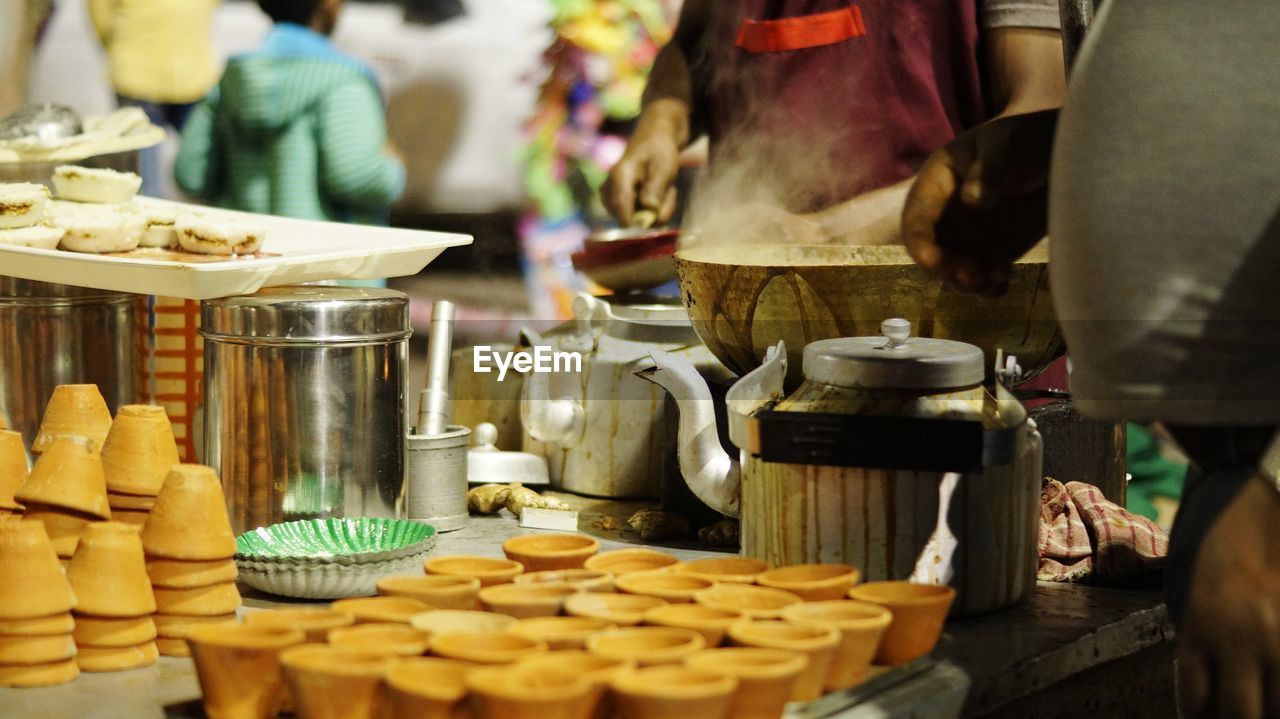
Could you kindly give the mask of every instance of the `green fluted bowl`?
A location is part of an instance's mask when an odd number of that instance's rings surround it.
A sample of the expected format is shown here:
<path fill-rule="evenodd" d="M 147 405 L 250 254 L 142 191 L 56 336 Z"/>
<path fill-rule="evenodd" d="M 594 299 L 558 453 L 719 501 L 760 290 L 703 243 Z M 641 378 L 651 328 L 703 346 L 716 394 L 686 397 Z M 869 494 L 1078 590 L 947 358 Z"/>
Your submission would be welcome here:
<path fill-rule="evenodd" d="M 437 531 L 431 525 L 416 521 L 379 518 L 336 518 L 291 521 L 249 531 L 237 536 L 237 562 L 248 564 L 330 564 L 353 565 L 377 563 L 428 554 L 435 544 Z"/>

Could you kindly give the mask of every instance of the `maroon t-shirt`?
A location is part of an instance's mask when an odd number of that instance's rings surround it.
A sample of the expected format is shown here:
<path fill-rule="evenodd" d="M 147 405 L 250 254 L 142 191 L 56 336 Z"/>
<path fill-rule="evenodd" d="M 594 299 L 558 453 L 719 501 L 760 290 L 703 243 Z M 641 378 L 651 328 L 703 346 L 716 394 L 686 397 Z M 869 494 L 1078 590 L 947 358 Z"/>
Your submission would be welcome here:
<path fill-rule="evenodd" d="M 988 119 L 981 88 L 977 48 L 979 33 L 975 0 L 788 0 L 722 0 L 713 4 L 699 83 L 711 145 L 711 172 L 715 175 L 735 167 L 754 181 L 776 185 L 778 199 L 792 211 L 814 211 L 911 176 L 927 156 L 961 131 Z"/>

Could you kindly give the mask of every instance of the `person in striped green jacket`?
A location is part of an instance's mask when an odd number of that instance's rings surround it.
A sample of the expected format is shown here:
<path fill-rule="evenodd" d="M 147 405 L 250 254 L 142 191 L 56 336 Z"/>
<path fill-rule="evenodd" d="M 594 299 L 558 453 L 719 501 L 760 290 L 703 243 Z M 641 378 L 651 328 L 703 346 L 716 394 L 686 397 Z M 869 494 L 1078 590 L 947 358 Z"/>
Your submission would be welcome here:
<path fill-rule="evenodd" d="M 334 48 L 329 38 L 344 0 L 259 0 L 260 7 L 275 23 L 260 49 L 231 58 L 218 85 L 195 107 L 183 131 L 174 171 L 176 182 L 188 194 L 219 207 L 291 217 L 385 225 L 389 206 L 404 190 L 405 170 L 387 141 L 384 103 L 371 69 Z"/>

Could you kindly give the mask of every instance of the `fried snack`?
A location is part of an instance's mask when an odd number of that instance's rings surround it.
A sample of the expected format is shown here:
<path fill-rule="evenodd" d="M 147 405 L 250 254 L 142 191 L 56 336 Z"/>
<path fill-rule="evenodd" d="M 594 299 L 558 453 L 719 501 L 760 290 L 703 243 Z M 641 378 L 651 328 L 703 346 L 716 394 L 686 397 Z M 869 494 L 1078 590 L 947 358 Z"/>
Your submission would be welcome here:
<path fill-rule="evenodd" d="M 43 185 L 31 183 L 2 183 L 0 187 L 0 229 L 26 228 L 39 223 L 43 218 L 49 197 L 48 189 Z"/>
<path fill-rule="evenodd" d="M 137 211 L 137 215 L 143 219 L 144 229 L 139 242 L 139 247 L 160 248 L 177 248 L 179 244 L 176 228 L 176 216 L 174 212 L 165 208 L 157 207 L 147 207 Z"/>
<path fill-rule="evenodd" d="M 100 168 L 89 168 L 71 165 L 64 165 L 54 168 L 53 183 L 59 197 L 65 200 L 94 203 L 123 203 L 132 200 L 141 187 L 142 180 L 140 176 L 134 173 Z"/>
<path fill-rule="evenodd" d="M 43 225 L 34 226 L 11 229 L 0 229 L 0 245 L 7 245 L 51 250 L 56 249 L 65 233 L 65 229 Z"/>
<path fill-rule="evenodd" d="M 53 226 L 65 230 L 59 246 L 65 250 L 88 253 L 126 252 L 137 248 L 145 227 L 145 219 L 116 207 L 102 206 L 80 209 L 54 215 L 51 220 Z"/>
<path fill-rule="evenodd" d="M 175 227 L 181 247 L 189 252 L 214 255 L 236 255 L 251 254 L 260 249 L 266 232 L 264 228 L 244 222 L 222 218 L 216 219 L 194 213 L 176 220 Z"/>

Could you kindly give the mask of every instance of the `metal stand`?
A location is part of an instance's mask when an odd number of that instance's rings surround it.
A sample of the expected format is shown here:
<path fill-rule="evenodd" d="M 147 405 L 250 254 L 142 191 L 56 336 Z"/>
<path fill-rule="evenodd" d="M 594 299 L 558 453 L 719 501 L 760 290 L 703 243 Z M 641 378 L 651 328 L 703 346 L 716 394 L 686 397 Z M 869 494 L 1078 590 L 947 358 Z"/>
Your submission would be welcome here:
<path fill-rule="evenodd" d="M 1030 414 L 1043 438 L 1043 474 L 1063 482 L 1080 481 L 1098 486 L 1106 498 L 1124 507 L 1126 497 L 1127 475 L 1126 449 L 1127 433 L 1125 424 L 1104 422 L 1089 419 L 1076 412 L 1071 401 L 1061 401 L 1033 409 Z"/>

